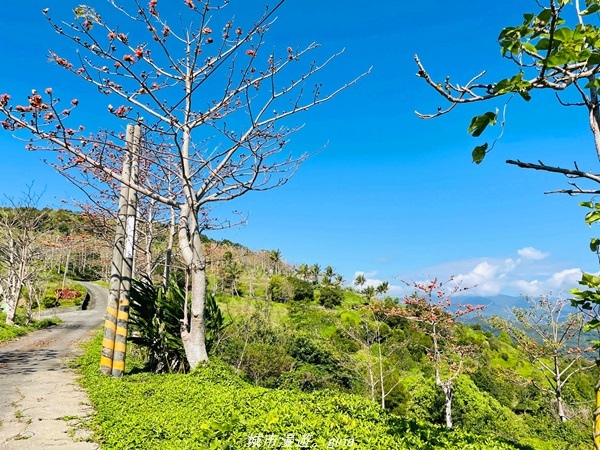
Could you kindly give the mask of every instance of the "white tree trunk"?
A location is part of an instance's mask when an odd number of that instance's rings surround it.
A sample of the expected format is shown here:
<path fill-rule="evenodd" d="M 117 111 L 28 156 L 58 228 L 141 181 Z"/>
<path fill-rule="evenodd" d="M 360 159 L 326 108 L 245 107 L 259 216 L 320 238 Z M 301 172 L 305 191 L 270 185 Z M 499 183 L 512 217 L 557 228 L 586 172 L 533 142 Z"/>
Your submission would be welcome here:
<path fill-rule="evenodd" d="M 442 387 L 445 397 L 445 422 L 447 428 L 453 428 L 452 415 L 452 410 L 453 390 L 453 386 L 449 383 L 442 385 Z"/>
<path fill-rule="evenodd" d="M 183 208 L 179 232 L 179 244 L 183 258 L 190 273 L 191 281 L 191 313 L 186 321 L 182 322 L 181 334 L 186 357 L 191 369 L 208 360 L 208 355 L 206 346 L 204 313 L 206 294 L 206 265 L 200 235 L 194 215 L 190 208 Z"/>

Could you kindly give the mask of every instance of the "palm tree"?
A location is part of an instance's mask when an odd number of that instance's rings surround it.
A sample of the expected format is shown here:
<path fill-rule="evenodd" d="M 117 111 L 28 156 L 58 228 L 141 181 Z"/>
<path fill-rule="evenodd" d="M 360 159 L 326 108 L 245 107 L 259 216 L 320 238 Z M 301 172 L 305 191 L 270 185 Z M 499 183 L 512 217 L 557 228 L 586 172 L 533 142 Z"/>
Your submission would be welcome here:
<path fill-rule="evenodd" d="M 341 287 L 344 282 L 343 276 L 340 274 L 336 274 L 335 278 L 334 283 L 337 287 Z"/>
<path fill-rule="evenodd" d="M 239 296 L 237 288 L 237 284 L 240 278 L 244 271 L 244 266 L 238 262 L 233 260 L 228 262 L 223 269 L 223 274 L 224 282 L 231 287 L 231 295 L 234 296 L 234 295 Z"/>
<path fill-rule="evenodd" d="M 329 286 L 332 284 L 332 280 L 333 278 L 336 274 L 334 268 L 331 266 L 326 266 L 322 274 L 321 284 L 325 286 Z"/>
<path fill-rule="evenodd" d="M 366 283 L 366 279 L 364 275 L 365 274 L 361 274 L 357 275 L 354 281 L 354 285 L 359 287 L 360 289 Z"/>
<path fill-rule="evenodd" d="M 389 291 L 390 287 L 388 282 L 386 281 L 384 281 L 377 286 L 375 290 L 377 294 L 382 296 L 386 294 Z"/>
<path fill-rule="evenodd" d="M 363 290 L 363 294 L 366 296 L 367 300 L 371 300 L 374 297 L 375 293 L 375 288 L 372 286 L 368 286 Z"/>
<path fill-rule="evenodd" d="M 319 264 L 316 263 L 309 267 L 310 272 L 310 276 L 312 277 L 314 284 L 318 284 L 319 278 L 321 274 L 321 268 Z"/>
<path fill-rule="evenodd" d="M 307 280 L 310 273 L 310 271 L 309 267 L 306 263 L 302 263 L 296 270 L 296 273 L 299 277 L 305 281 Z"/>
<path fill-rule="evenodd" d="M 273 264 L 273 274 L 277 275 L 278 273 L 278 265 L 281 260 L 281 252 L 278 248 L 277 250 L 271 250 L 269 253 L 269 258 Z"/>

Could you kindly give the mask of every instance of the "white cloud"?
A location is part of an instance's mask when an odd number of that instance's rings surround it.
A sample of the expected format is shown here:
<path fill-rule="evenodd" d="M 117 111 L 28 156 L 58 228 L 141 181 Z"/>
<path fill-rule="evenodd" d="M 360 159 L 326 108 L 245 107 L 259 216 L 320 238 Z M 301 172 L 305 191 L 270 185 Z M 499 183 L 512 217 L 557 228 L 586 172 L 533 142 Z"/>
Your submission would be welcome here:
<path fill-rule="evenodd" d="M 541 260 L 547 258 L 549 254 L 536 249 L 533 247 L 526 247 L 517 251 L 518 255 L 525 259 L 530 260 Z"/>
<path fill-rule="evenodd" d="M 578 268 L 570 268 L 566 269 L 558 263 L 550 261 L 540 262 L 547 259 L 550 255 L 533 247 L 525 247 L 516 252 L 519 257 L 491 258 L 486 258 L 448 263 L 428 269 L 428 273 L 434 273 L 442 279 L 447 278 L 454 274 L 455 281 L 468 288 L 462 295 L 481 296 L 492 296 L 500 294 L 515 295 L 527 295 L 536 296 L 553 292 L 565 291 L 576 286 L 582 271 Z"/>
<path fill-rule="evenodd" d="M 567 291 L 576 286 L 581 277 L 581 269 L 572 267 L 568 268 L 560 261 L 554 261 L 550 258 L 550 254 L 529 246 L 518 250 L 513 254 L 498 258 L 477 258 L 465 260 L 443 262 L 438 265 L 396 274 L 393 278 L 397 280 L 405 280 L 409 282 L 437 279 L 445 281 L 453 277 L 455 282 L 468 289 L 459 294 L 469 296 L 493 296 L 501 294 L 516 296 L 522 295 L 537 296 L 550 293 L 556 294 Z M 375 287 L 387 276 L 376 272 L 356 272 L 355 276 L 362 273 L 367 279 L 366 285 Z M 411 288 L 397 281 L 397 285 L 392 285 L 389 294 L 395 297 L 400 297 L 411 292 Z"/>
<path fill-rule="evenodd" d="M 514 281 L 514 286 L 518 288 L 521 293 L 526 295 L 535 296 L 546 294 L 550 292 L 555 293 L 569 289 L 576 286 L 581 277 L 582 272 L 581 269 L 576 268 L 572 268 L 553 273 L 552 275 L 543 280 L 535 279 L 530 281 L 522 280 L 518 280 Z"/>

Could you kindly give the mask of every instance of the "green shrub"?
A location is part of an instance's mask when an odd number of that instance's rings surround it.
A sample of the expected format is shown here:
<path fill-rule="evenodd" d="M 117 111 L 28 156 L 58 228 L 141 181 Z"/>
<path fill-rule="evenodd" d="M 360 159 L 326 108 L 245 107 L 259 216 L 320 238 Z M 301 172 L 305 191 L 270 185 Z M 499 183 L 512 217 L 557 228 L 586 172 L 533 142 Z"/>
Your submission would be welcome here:
<path fill-rule="evenodd" d="M 150 280 L 146 278 L 141 280 L 133 280 L 131 290 L 129 340 L 146 350 L 148 368 L 154 372 L 173 371 L 187 371 L 187 363 L 180 331 L 181 324 L 180 320 L 184 317 L 185 292 L 173 278 L 166 289 L 162 285 L 158 287 L 154 286 Z M 205 322 L 207 345 L 209 350 L 224 325 L 224 319 L 213 297 L 209 293 L 206 298 L 205 311 Z"/>
<path fill-rule="evenodd" d="M 292 287 L 293 291 L 292 299 L 297 302 L 310 302 L 314 300 L 314 286 L 311 282 L 297 278 L 297 277 L 290 276 L 286 278 Z"/>
<path fill-rule="evenodd" d="M 294 291 L 293 287 L 289 281 L 285 278 L 278 275 L 274 275 L 270 280 L 267 289 L 267 297 L 272 301 L 282 303 L 286 303 L 293 299 Z"/>
<path fill-rule="evenodd" d="M 52 295 L 47 295 L 42 298 L 42 306 L 45 308 L 52 308 L 60 306 L 60 303 L 56 296 Z"/>
<path fill-rule="evenodd" d="M 319 289 L 319 295 L 318 300 L 321 305 L 327 308 L 333 308 L 340 305 L 343 299 L 343 293 L 340 288 L 328 286 L 324 286 Z"/>
<path fill-rule="evenodd" d="M 260 386 L 271 387 L 277 387 L 280 382 L 279 380 L 282 374 L 291 370 L 294 365 L 294 359 L 287 354 L 286 350 L 279 345 L 255 342 L 247 344 L 242 359 L 241 369 L 247 378 L 252 382 Z"/>

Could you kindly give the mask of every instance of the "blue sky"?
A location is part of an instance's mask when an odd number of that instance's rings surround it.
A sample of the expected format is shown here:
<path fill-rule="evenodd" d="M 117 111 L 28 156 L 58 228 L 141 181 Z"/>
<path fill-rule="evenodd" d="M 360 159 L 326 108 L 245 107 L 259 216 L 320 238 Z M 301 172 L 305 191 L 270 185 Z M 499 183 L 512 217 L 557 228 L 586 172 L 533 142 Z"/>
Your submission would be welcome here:
<path fill-rule="evenodd" d="M 315 41 L 323 44 L 317 55 L 322 58 L 345 47 L 345 52 L 320 77 L 325 89 L 338 87 L 373 66 L 371 74 L 328 103 L 296 118 L 306 126 L 292 138 L 290 148 L 299 153 L 327 147 L 309 160 L 285 187 L 265 193 L 254 193 L 218 208 L 219 215 L 236 209 L 249 214 L 248 225 L 209 235 L 242 243 L 252 249 L 280 249 L 286 262 L 331 265 L 349 282 L 361 271 L 374 284 L 387 279 L 394 287 L 392 294 L 401 294 L 401 280 L 419 280 L 430 277 L 462 276 L 466 285 L 479 284 L 473 294 L 537 294 L 571 288 L 581 270 L 596 271 L 599 265 L 587 245 L 593 233 L 583 222 L 584 210 L 577 206 L 580 199 L 542 193 L 567 186 L 563 177 L 515 168 L 504 163 L 509 158 L 567 166 L 577 159 L 581 167 L 596 171 L 597 163 L 584 109 L 559 107 L 551 95 L 535 95 L 530 104 L 515 98 L 509 105 L 505 134 L 480 167 L 471 162 L 470 151 L 479 142 L 465 133 L 472 115 L 503 106 L 503 101 L 456 110 L 451 114 L 433 121 L 419 120 L 413 111 L 434 112 L 441 101 L 417 76 L 413 55 L 417 52 L 425 66 L 440 80 L 450 73 L 455 81 L 464 83 L 485 68 L 492 82 L 514 71 L 510 63 L 501 59 L 496 40 L 501 27 L 518 24 L 523 13 L 535 10 L 535 2 L 486 2 L 485 12 L 476 0 L 462 0 L 449 7 L 447 1 L 415 2 L 382 1 L 375 4 L 354 0 L 343 2 L 308 0 L 288 0 L 279 12 L 269 38 L 271 44 L 282 49 Z M 82 2 L 65 0 L 5 0 L 0 18 L 3 34 L 0 93 L 10 92 L 15 98 L 51 86 L 64 97 L 84 99 L 89 108 L 105 109 L 105 99 L 96 97 L 90 88 L 47 61 L 48 50 L 68 50 L 68 45 L 46 23 L 40 10 L 48 6 L 54 18 L 72 19 L 70 9 Z M 50 155 L 26 152 L 23 144 L 4 132 L 0 137 L 4 160 L 0 168 L 0 194 L 17 198 L 33 182 L 36 193 L 45 190 L 40 206 L 65 207 L 60 201 L 80 194 L 39 160 Z M 238 16 L 261 13 L 264 1 L 230 1 Z M 88 113 L 84 118 L 87 130 L 100 126 L 101 117 Z"/>

